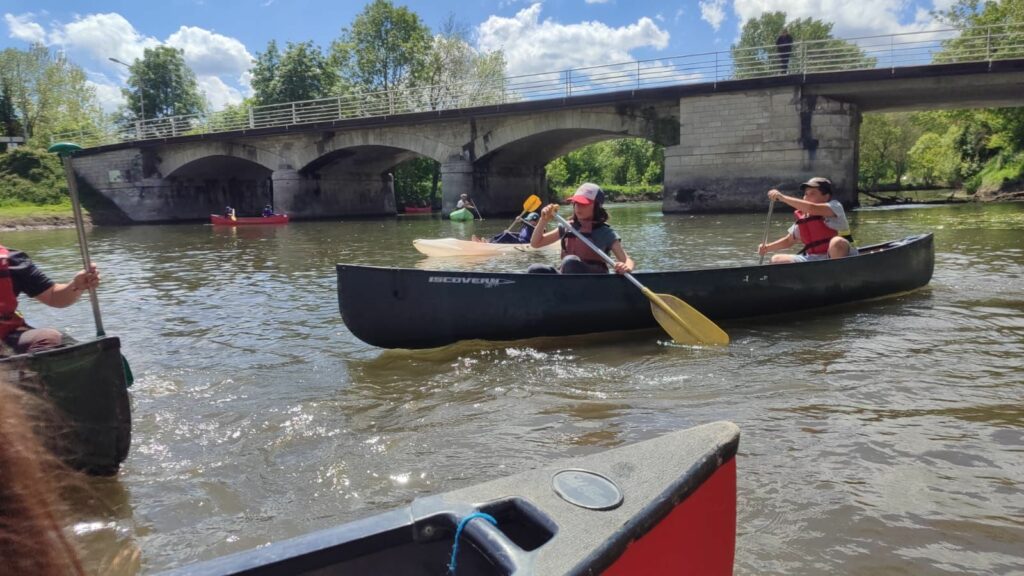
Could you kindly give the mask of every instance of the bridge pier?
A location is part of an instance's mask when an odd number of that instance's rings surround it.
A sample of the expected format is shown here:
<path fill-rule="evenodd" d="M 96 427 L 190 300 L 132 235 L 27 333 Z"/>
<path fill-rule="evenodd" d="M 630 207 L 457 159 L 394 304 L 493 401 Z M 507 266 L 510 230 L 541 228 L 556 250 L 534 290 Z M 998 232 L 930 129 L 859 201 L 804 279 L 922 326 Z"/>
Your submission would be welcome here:
<path fill-rule="evenodd" d="M 471 161 L 459 158 L 442 163 L 441 167 L 442 189 L 442 211 L 446 214 L 454 210 L 461 194 L 468 194 L 483 215 L 500 215 L 517 214 L 521 212 L 523 201 L 533 193 L 543 197 L 546 190 L 546 179 L 544 166 L 522 165 L 497 165 L 485 161 L 475 164 Z"/>
<path fill-rule="evenodd" d="M 798 184 L 815 176 L 825 176 L 833 181 L 836 198 L 846 206 L 857 205 L 856 192 L 860 111 L 856 105 L 818 96 L 805 96 L 798 85 L 738 93 L 687 97 L 680 100 L 680 145 L 665 147 L 664 213 L 728 212 L 733 211 L 755 212 L 767 209 L 766 191 L 774 187 L 788 194 L 799 194 Z"/>
<path fill-rule="evenodd" d="M 396 214 L 396 207 L 393 178 L 390 173 L 365 173 L 346 170 L 334 170 L 308 175 L 292 169 L 279 169 L 272 173 L 272 193 L 276 212 L 286 213 L 295 218 L 316 218 L 346 216 L 375 216 Z"/>

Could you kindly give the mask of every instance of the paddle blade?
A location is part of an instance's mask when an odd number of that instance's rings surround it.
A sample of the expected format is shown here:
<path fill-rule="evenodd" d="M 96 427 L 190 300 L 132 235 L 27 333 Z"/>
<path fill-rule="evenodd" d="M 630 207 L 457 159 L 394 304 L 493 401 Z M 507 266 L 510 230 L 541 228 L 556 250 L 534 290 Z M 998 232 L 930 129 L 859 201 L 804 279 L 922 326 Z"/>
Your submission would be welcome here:
<path fill-rule="evenodd" d="M 729 336 L 720 327 L 697 310 L 677 297 L 667 294 L 656 294 L 652 292 L 648 295 L 651 300 L 652 314 L 656 320 L 675 342 L 682 344 L 707 345 L 728 345 L 730 341 Z M 664 304 L 664 309 L 655 299 L 660 299 L 660 304 Z"/>
<path fill-rule="evenodd" d="M 532 212 L 536 210 L 541 206 L 542 202 L 540 198 L 536 195 L 530 195 L 524 202 L 523 206 L 524 212 Z"/>

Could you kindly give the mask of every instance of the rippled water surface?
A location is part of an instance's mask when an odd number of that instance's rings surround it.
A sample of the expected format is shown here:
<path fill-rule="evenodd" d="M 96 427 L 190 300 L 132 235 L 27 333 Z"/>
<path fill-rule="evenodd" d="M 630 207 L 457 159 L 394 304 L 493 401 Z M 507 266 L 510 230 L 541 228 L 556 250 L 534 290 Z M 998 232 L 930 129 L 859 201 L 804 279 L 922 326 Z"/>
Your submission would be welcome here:
<path fill-rule="evenodd" d="M 524 254 L 474 261 L 427 259 L 412 250 L 411 239 L 497 233 L 507 220 L 460 224 L 429 217 L 299 223 L 277 228 L 217 229 L 200 224 L 96 229 L 89 233 L 92 254 L 105 273 L 100 295 L 107 332 L 120 336 L 133 369 L 134 444 L 118 479 L 94 481 L 76 504 L 77 526 L 90 567 L 109 574 L 149 573 L 254 547 L 405 504 L 414 497 L 473 484 L 559 458 L 589 453 L 723 418 L 741 426 L 736 574 L 1001 574 L 1024 573 L 1024 204 L 860 210 L 852 218 L 858 243 L 869 243 L 930 231 L 936 235 L 936 271 L 930 286 L 908 295 L 833 310 L 723 325 L 734 341 L 726 350 L 672 346 L 659 331 L 475 346 L 461 344 L 426 352 L 382 351 L 356 340 L 340 320 L 333 267 L 337 262 L 444 269 L 522 270 L 543 256 Z M 660 270 L 754 263 L 765 220 L 757 215 L 663 216 L 655 203 L 612 207 L 612 221 L 641 269 Z M 66 279 L 79 267 L 74 230 L 3 233 L 2 243 L 25 250 L 56 279 Z M 29 301 L 23 306 L 33 323 L 55 325 L 82 337 L 93 334 L 88 304 L 58 312 Z M 783 234 L 787 217 L 776 212 L 772 237 Z"/>

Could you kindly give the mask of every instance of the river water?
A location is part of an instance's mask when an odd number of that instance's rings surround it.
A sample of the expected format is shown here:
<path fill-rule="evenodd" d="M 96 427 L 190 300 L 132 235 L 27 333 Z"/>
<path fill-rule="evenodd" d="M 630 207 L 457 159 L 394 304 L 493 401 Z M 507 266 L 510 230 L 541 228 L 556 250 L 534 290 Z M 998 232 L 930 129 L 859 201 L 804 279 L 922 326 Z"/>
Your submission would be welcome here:
<path fill-rule="evenodd" d="M 339 262 L 442 269 L 521 270 L 544 256 L 526 254 L 473 262 L 422 258 L 411 247 L 411 239 L 497 233 L 508 220 L 456 224 L 426 215 L 370 220 L 307 222 L 259 229 L 215 229 L 203 224 L 102 228 L 89 231 L 92 255 L 104 272 L 100 296 L 107 333 L 119 335 L 137 378 L 132 390 L 134 438 L 130 455 L 117 479 L 89 481 L 87 495 L 75 499 L 75 528 L 90 569 L 109 574 L 149 573 L 257 546 L 403 505 L 415 497 L 465 486 L 567 456 L 586 454 L 706 422 L 727 419 L 741 426 L 736 574 L 1003 574 L 1024 572 L 1024 203 L 861 210 L 851 215 L 861 245 L 928 231 L 936 234 L 936 274 L 928 287 L 903 296 L 821 312 L 723 325 L 734 341 L 725 350 L 674 346 L 657 330 L 485 346 L 454 345 L 430 352 L 383 351 L 360 342 L 349 333 L 338 314 L 334 265 Z M 611 206 L 612 221 L 642 271 L 756 263 L 764 215 L 662 215 L 658 204 Z M 74 230 L 3 232 L 2 243 L 28 251 L 47 272 L 61 281 L 80 268 Z M 28 301 L 23 307 L 34 324 L 58 326 L 84 338 L 94 333 L 87 303 L 59 312 Z M 783 235 L 789 216 L 776 212 L 771 237 Z"/>

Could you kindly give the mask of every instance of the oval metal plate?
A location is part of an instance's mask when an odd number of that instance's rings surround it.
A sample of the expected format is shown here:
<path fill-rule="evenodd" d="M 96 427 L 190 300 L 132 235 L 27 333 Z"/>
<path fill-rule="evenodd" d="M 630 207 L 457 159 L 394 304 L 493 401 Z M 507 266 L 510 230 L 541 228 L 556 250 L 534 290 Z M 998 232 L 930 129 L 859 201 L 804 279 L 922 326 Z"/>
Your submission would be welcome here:
<path fill-rule="evenodd" d="M 610 479 L 600 474 L 584 470 L 569 469 L 557 472 L 552 479 L 552 487 L 556 494 L 569 503 L 585 508 L 595 510 L 607 510 L 617 508 L 623 501 L 623 494 L 619 487 Z"/>

